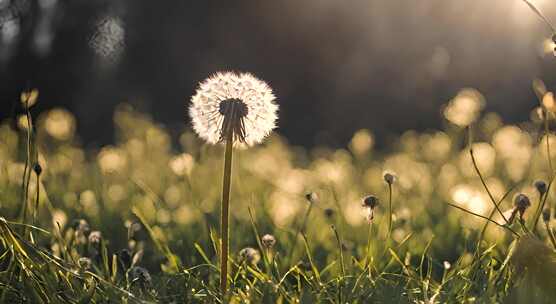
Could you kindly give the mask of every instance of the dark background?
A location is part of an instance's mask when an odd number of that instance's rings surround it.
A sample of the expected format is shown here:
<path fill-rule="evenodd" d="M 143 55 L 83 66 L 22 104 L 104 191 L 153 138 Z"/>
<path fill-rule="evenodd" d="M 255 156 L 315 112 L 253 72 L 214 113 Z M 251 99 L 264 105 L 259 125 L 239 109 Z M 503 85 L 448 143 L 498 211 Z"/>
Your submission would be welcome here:
<path fill-rule="evenodd" d="M 198 82 L 218 70 L 248 71 L 270 83 L 276 93 L 280 107 L 279 132 L 293 144 L 311 146 L 323 144 L 335 146 L 345 144 L 357 128 L 370 128 L 377 136 L 379 143 L 385 143 L 389 137 L 409 129 L 423 130 L 442 126 L 441 107 L 463 87 L 474 87 L 486 95 L 487 110 L 499 112 L 506 122 L 525 121 L 537 102 L 530 83 L 536 77 L 542 78 L 550 89 L 556 89 L 556 57 L 542 52 L 543 41 L 553 36 L 547 26 L 520 0 L 419 0 L 345 1 L 320 0 L 300 1 L 195 1 L 177 0 L 155 1 L 124 0 L 120 1 L 0 0 L 0 119 L 13 116 L 12 107 L 22 89 L 33 87 L 40 89 L 40 100 L 34 111 L 40 112 L 55 106 L 67 107 L 77 116 L 79 135 L 87 145 L 110 143 L 113 139 L 112 112 L 120 102 L 130 102 L 173 130 L 182 130 L 187 124 L 186 105 Z M 548 17 L 556 20 L 556 3 L 552 0 L 532 0 Z"/>

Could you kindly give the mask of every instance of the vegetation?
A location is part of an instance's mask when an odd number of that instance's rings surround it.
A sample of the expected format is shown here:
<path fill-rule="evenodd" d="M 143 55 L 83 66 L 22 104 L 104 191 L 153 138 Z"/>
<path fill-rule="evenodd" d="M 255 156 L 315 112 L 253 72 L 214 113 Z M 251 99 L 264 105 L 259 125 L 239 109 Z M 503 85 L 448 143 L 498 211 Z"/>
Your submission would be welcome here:
<path fill-rule="evenodd" d="M 485 100 L 476 90 L 464 89 L 442 109 L 447 122 L 445 131 L 406 132 L 385 152 L 374 150 L 372 133 L 361 129 L 353 137 L 347 149 L 316 148 L 310 151 L 288 145 L 283 138 L 273 134 L 263 145 L 236 151 L 232 173 L 229 288 L 231 302 L 318 302 L 357 303 L 378 302 L 422 303 L 470 302 L 547 303 L 555 296 L 556 260 L 552 214 L 556 203 L 552 186 L 556 139 L 549 131 L 553 121 L 554 99 L 539 80 L 534 83 L 542 104 L 532 111 L 531 120 L 518 125 L 505 125 L 494 112 L 479 116 Z M 188 130 L 173 138 L 162 126 L 124 104 L 114 113 L 118 143 L 98 150 L 84 150 L 75 135 L 76 120 L 66 110 L 54 109 L 33 119 L 32 108 L 16 122 L 5 122 L 0 128 L 0 208 L 2 216 L 0 223 L 0 302 L 219 302 L 218 234 L 223 145 L 207 146 Z M 39 93 L 22 94 L 22 103 L 30 105 Z"/>

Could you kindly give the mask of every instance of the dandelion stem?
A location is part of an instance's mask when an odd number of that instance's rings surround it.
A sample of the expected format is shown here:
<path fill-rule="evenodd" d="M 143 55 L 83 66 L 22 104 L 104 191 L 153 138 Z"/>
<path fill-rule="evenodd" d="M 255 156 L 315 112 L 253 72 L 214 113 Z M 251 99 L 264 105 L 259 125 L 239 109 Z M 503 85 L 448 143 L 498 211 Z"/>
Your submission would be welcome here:
<path fill-rule="evenodd" d="M 450 203 L 446 203 L 450 206 L 453 207 L 470 214 L 484 219 L 495 224 L 500 227 L 507 229 L 513 234 L 518 237 L 519 237 L 519 234 L 509 227 L 505 225 L 500 224 L 497 222 L 489 218 L 482 215 L 478 214 L 466 209 L 456 205 Z"/>
<path fill-rule="evenodd" d="M 489 224 L 496 211 L 496 208 L 493 208 L 490 213 L 488 219 L 485 223 L 482 230 L 481 231 L 477 244 L 476 252 L 477 254 L 479 253 L 481 244 Z M 513 190 L 515 188 L 515 184 L 514 186 L 510 187 L 499 201 L 497 204 L 499 206 Z"/>
<path fill-rule="evenodd" d="M 365 263 L 365 267 L 368 267 L 370 264 L 370 255 L 371 247 L 372 229 L 372 220 L 369 224 L 368 235 L 367 246 Z M 370 266 L 369 268 L 369 274 L 370 272 Z"/>
<path fill-rule="evenodd" d="M 334 225 L 331 225 L 331 227 L 334 232 L 337 242 L 339 251 L 340 259 L 340 264 L 341 268 L 342 278 L 345 277 L 345 269 L 342 244 L 338 231 Z"/>
<path fill-rule="evenodd" d="M 551 158 L 549 139 L 550 131 L 548 123 L 548 109 L 541 103 L 543 112 L 544 126 L 544 131 L 546 139 L 547 158 L 551 174 L 551 177 L 554 173 L 554 171 Z"/>
<path fill-rule="evenodd" d="M 222 298 L 225 299 L 227 292 L 228 255 L 229 253 L 229 206 L 231 183 L 232 155 L 233 157 L 233 143 L 232 136 L 233 132 L 229 132 L 226 142 L 224 167 L 222 195 L 221 216 L 221 246 L 220 269 L 220 287 Z"/>
<path fill-rule="evenodd" d="M 290 261 L 290 263 L 293 257 L 294 251 L 296 247 L 297 243 L 297 240 L 300 233 L 300 231 L 303 235 L 305 232 L 309 217 L 313 207 L 313 202 L 309 202 L 309 205 L 305 214 L 303 220 L 300 225 L 298 225 L 296 232 L 294 236 L 293 243 L 289 251 L 288 256 L 288 261 Z"/>
<path fill-rule="evenodd" d="M 484 179 L 484 178 L 479 169 L 474 155 L 474 151 L 472 147 L 472 131 L 471 126 L 468 127 L 469 135 L 469 150 L 472 161 L 473 166 L 476 172 L 479 177 L 482 184 L 494 206 L 505 222 L 505 223 L 509 225 L 509 222 L 502 212 L 493 196 L 488 187 Z"/>
<path fill-rule="evenodd" d="M 548 197 L 549 191 L 550 193 L 551 186 L 554 180 L 553 177 L 548 185 L 547 190 L 544 194 L 539 200 L 539 204 L 534 215 L 533 221 L 531 227 L 531 231 L 535 232 L 540 218 Z"/>
<path fill-rule="evenodd" d="M 554 235 L 551 229 L 548 221 L 545 221 L 545 227 L 547 231 L 547 233 L 552 244 L 555 249 L 556 249 L 556 240 Z"/>
<path fill-rule="evenodd" d="M 390 183 L 388 183 L 389 195 L 389 209 L 388 228 L 388 232 L 387 239 L 390 239 L 392 231 L 392 184 Z"/>

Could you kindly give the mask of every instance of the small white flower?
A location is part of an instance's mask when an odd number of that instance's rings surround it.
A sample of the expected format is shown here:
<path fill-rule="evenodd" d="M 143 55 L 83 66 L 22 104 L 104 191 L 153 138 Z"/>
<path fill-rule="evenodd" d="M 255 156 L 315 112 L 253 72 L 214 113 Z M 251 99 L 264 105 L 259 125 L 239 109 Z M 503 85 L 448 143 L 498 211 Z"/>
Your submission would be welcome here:
<path fill-rule="evenodd" d="M 266 83 L 247 73 L 237 74 L 233 72 L 216 73 L 201 83 L 195 94 L 191 99 L 191 104 L 189 112 L 195 132 L 202 138 L 212 144 L 226 141 L 228 137 L 236 144 L 245 144 L 249 146 L 259 143 L 275 128 L 276 124 L 278 107 L 271 89 Z"/>

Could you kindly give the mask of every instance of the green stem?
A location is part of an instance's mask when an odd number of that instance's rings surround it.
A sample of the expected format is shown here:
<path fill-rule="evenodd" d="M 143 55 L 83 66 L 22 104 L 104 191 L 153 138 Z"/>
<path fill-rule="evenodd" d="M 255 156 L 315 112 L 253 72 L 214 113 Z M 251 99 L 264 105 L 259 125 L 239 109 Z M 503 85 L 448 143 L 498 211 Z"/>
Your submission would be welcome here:
<path fill-rule="evenodd" d="M 365 267 L 369 267 L 369 274 L 370 272 L 370 255 L 371 247 L 372 229 L 372 222 L 370 222 L 369 225 L 368 233 L 367 248 L 365 263 Z"/>
<path fill-rule="evenodd" d="M 556 240 L 548 222 L 545 222 L 545 227 L 547 231 L 547 233 L 552 244 L 555 249 L 556 249 Z"/>
<path fill-rule="evenodd" d="M 389 193 L 389 209 L 388 228 L 388 232 L 387 239 L 389 240 L 391 236 L 392 230 L 392 184 L 390 183 L 388 183 Z"/>
<path fill-rule="evenodd" d="M 339 253 L 340 257 L 340 264 L 341 268 L 340 268 L 342 276 L 342 280 L 344 276 L 345 278 L 345 269 L 342 244 L 338 231 L 334 225 L 331 225 L 332 230 L 334 231 L 338 246 Z"/>
<path fill-rule="evenodd" d="M 289 251 L 288 256 L 288 262 L 292 263 L 291 262 L 291 259 L 293 259 L 294 252 L 296 248 L 297 244 L 297 240 L 300 233 L 304 234 L 308 221 L 311 212 L 313 207 L 313 203 L 309 201 L 309 205 L 304 216 L 303 220 L 300 225 L 298 225 L 294 238 L 293 243 Z"/>
<path fill-rule="evenodd" d="M 539 201 L 539 204 L 535 213 L 534 216 L 531 228 L 535 233 L 537 225 L 545 206 L 554 179 L 552 178 L 548 185 L 547 191 L 541 197 Z"/>
<path fill-rule="evenodd" d="M 479 169 L 475 158 L 474 151 L 472 145 L 472 129 L 470 125 L 468 128 L 469 136 L 468 134 L 469 140 L 469 151 L 474 169 L 475 169 L 475 171 L 479 177 L 482 184 L 490 199 L 497 211 L 501 216 L 505 223 L 508 225 L 510 224 L 508 220 L 503 213 L 499 207 L 496 200 L 494 198 L 488 187 L 484 178 Z"/>
<path fill-rule="evenodd" d="M 221 216 L 221 239 L 220 280 L 220 288 L 223 300 L 225 300 L 227 293 L 227 281 L 228 265 L 229 243 L 229 206 L 231 183 L 232 157 L 233 155 L 233 143 L 232 136 L 229 136 L 226 141 L 223 183 L 222 195 Z"/>

